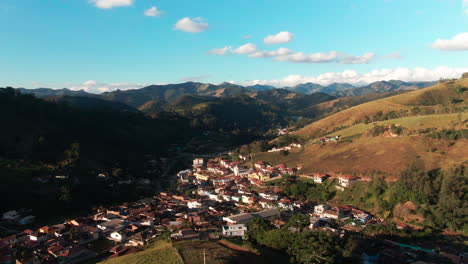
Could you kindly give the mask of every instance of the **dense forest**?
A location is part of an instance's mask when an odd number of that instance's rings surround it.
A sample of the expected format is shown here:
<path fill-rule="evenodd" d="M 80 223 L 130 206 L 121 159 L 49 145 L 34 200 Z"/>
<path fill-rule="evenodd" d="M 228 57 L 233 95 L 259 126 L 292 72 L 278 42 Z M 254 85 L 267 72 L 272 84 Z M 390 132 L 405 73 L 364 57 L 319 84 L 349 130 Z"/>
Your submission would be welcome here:
<path fill-rule="evenodd" d="M 174 114 L 160 114 L 158 118 L 150 118 L 137 111 L 121 111 L 107 107 L 84 108 L 71 106 L 66 103 L 45 101 L 26 94 L 22 94 L 11 88 L 0 89 L 0 106 L 3 128 L 0 132 L 0 199 L 9 203 L 1 203 L 2 209 L 21 208 L 34 208 L 36 215 L 47 214 L 54 210 L 54 215 L 63 208 L 86 209 L 104 202 L 113 202 L 120 197 L 128 199 L 138 195 L 131 186 L 119 188 L 109 187 L 109 183 L 97 180 L 97 175 L 101 173 L 114 177 L 114 181 L 143 178 L 156 179 L 160 174 L 159 157 L 171 157 L 171 148 L 187 142 L 200 131 L 192 128 L 189 120 Z M 56 180 L 55 176 L 64 176 L 65 179 Z M 157 164 L 149 164 L 152 159 Z M 42 200 L 47 200 L 51 202 L 46 204 Z"/>

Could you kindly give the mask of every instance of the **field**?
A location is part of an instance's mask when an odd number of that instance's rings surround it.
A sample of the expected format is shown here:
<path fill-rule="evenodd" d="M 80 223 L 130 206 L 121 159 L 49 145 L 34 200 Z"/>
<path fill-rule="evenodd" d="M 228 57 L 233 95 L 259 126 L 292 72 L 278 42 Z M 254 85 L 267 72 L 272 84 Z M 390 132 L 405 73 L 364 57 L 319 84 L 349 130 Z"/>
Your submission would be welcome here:
<path fill-rule="evenodd" d="M 100 263 L 105 264 L 129 264 L 127 263 L 136 264 L 150 264 L 154 263 L 175 264 L 184 264 L 176 249 L 172 245 L 172 244 L 161 240 L 157 240 L 150 245 L 146 250 L 116 258 L 108 260 Z"/>
<path fill-rule="evenodd" d="M 173 244 L 178 250 L 185 264 L 203 264 L 203 253 L 206 252 L 206 263 L 213 264 L 289 264 L 288 257 L 283 254 L 266 249 L 259 249 L 260 254 L 251 252 L 253 248 L 247 248 L 240 250 L 242 248 L 237 248 L 234 250 L 221 245 L 215 242 L 205 241 L 184 241 Z M 233 246 L 237 246 L 234 243 Z"/>
<path fill-rule="evenodd" d="M 341 135 L 343 137 L 347 137 L 363 133 L 371 129 L 374 125 L 378 125 L 399 124 L 405 128 L 413 130 L 431 128 L 436 128 L 440 129 L 445 128 L 459 127 L 462 126 L 466 129 L 466 125 L 463 126 L 460 121 L 468 119 L 468 113 L 460 113 L 460 115 L 455 113 L 453 114 L 430 115 L 420 116 L 413 116 L 383 121 L 375 122 L 367 124 L 361 123 L 339 131 L 329 134 L 329 136 Z"/>

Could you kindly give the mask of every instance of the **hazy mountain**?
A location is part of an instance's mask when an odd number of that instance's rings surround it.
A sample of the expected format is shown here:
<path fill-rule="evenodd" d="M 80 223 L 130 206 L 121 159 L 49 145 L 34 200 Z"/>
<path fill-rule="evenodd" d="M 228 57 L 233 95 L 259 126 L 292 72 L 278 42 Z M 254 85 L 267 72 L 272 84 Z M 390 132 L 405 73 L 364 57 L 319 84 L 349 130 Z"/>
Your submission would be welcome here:
<path fill-rule="evenodd" d="M 276 87 L 268 85 L 264 85 L 256 84 L 257 85 L 249 86 L 244 87 L 251 91 L 260 91 L 276 89 Z"/>
<path fill-rule="evenodd" d="M 40 98 L 44 98 L 54 96 L 62 96 L 66 95 L 77 96 L 95 96 L 82 90 L 76 91 L 65 88 L 61 89 L 41 88 L 30 89 L 22 88 L 16 88 L 23 94 L 33 94 L 37 97 Z"/>
<path fill-rule="evenodd" d="M 312 83 L 309 82 L 309 83 L 300 84 L 293 87 L 290 87 L 288 88 L 289 90 L 305 94 L 309 94 L 317 92 L 323 92 L 321 91 L 325 88 L 323 86 L 318 84 Z"/>
<path fill-rule="evenodd" d="M 380 81 L 372 83 L 366 86 L 356 87 L 342 87 L 339 89 L 337 89 L 333 92 L 329 91 L 329 93 L 338 96 L 359 96 L 372 93 L 383 93 L 397 91 L 402 91 L 415 90 L 428 87 L 433 85 L 437 82 L 405 82 L 397 80 L 393 80 L 391 81 Z"/>

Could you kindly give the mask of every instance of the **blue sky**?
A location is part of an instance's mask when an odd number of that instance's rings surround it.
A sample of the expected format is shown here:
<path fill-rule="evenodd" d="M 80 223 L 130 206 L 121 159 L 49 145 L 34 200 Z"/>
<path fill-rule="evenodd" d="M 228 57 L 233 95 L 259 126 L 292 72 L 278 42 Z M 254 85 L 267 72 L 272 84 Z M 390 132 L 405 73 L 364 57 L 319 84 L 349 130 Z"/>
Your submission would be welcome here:
<path fill-rule="evenodd" d="M 265 83 L 280 86 L 310 81 L 326 84 L 336 81 L 362 84 L 381 79 L 434 80 L 443 77 L 454 77 L 468 70 L 468 0 L 293 0 L 289 1 L 269 0 L 243 0 L 231 1 L 209 0 L 0 0 L 0 86 L 42 87 L 83 89 L 94 92 L 117 89 L 137 88 L 149 84 L 182 82 L 188 80 L 217 83 L 227 81 L 243 84 Z"/>

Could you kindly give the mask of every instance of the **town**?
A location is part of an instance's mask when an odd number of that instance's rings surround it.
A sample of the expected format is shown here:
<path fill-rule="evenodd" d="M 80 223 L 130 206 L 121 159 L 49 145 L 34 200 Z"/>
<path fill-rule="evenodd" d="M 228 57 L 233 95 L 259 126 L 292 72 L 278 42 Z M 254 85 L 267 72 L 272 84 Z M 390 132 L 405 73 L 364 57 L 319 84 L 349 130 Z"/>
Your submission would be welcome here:
<path fill-rule="evenodd" d="M 230 238 L 235 237 L 245 239 L 248 229 L 248 223 L 255 219 L 261 218 L 271 222 L 277 228 L 283 227 L 291 216 L 298 214 L 309 215 L 311 224 L 307 229 L 324 231 L 343 236 L 349 231 L 355 232 L 370 225 L 390 225 L 387 222 L 369 213 L 349 205 L 318 204 L 311 201 L 299 201 L 287 196 L 281 189 L 269 184 L 285 177 L 308 180 L 318 184 L 332 181 L 336 182 L 335 188 L 340 191 L 350 187 L 360 179 L 356 176 L 344 174 L 331 175 L 324 173 L 315 173 L 311 175 L 302 175 L 299 168 L 290 168 L 283 164 L 274 165 L 261 161 L 254 162 L 246 156 L 240 155 L 233 160 L 233 153 L 212 159 L 194 158 L 192 168 L 180 171 L 177 175 L 177 184 L 173 191 L 161 192 L 151 197 L 106 208 L 100 208 L 94 214 L 58 224 L 42 227 L 35 230 L 26 230 L 0 239 L 0 263 L 76 263 L 96 259 L 109 259 L 136 252 L 153 240 L 165 236 L 173 241 L 190 240 L 215 240 L 221 237 Z M 387 248 L 376 255 L 363 253 L 361 257 L 373 263 L 383 258 L 393 263 L 411 258 L 415 261 L 438 254 L 436 251 L 399 246 L 389 241 Z M 33 216 L 23 217 L 19 211 L 10 211 L 3 214 L 2 222 L 23 224 L 33 220 Z M 454 263 L 461 263 L 459 256 L 443 252 L 443 255 L 452 257 Z M 410 229 L 411 227 L 402 223 L 396 223 L 396 229 Z"/>

